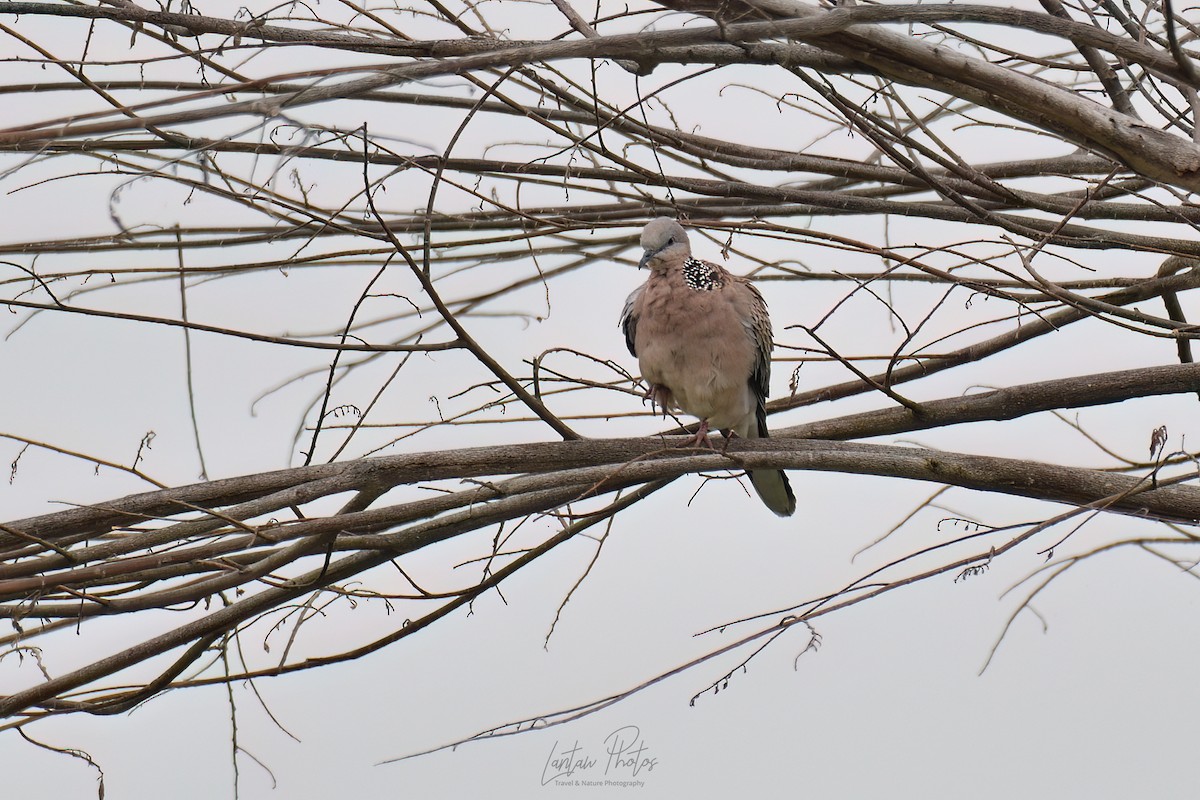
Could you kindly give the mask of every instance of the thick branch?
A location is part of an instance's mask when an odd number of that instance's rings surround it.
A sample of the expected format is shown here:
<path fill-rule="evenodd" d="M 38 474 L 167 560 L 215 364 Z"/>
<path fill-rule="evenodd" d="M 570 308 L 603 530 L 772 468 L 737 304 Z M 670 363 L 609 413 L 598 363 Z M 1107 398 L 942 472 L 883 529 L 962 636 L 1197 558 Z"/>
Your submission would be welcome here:
<path fill-rule="evenodd" d="M 862 63 L 895 80 L 941 90 L 1026 121 L 1118 159 L 1144 175 L 1185 188 L 1200 189 L 1200 147 L 1047 82 L 868 23 L 967 21 L 1017 25 L 1069 38 L 1074 42 L 1105 49 L 1179 80 L 1185 79 L 1172 57 L 1096 28 L 1043 14 L 988 7 L 954 6 L 859 7 L 822 10 L 785 0 L 753 4 L 778 15 L 784 9 L 791 18 L 678 30 L 606 36 L 573 41 L 507 46 L 493 52 L 455 58 L 436 58 L 379 71 L 372 75 L 347 82 L 315 85 L 283 97 L 243 101 L 140 119 L 145 129 L 240 115 L 273 116 L 288 108 L 352 97 L 402 82 L 535 62 L 579 58 L 652 58 L 665 47 L 782 37 L 800 38 Z M 94 136 L 130 129 L 132 123 L 123 119 L 79 125 L 70 123 L 34 130 L 0 131 L 0 147 L 69 137 Z M 168 14 L 162 23 L 187 26 L 190 15 Z M 0 12 L 15 9 L 19 4 L 0 5 Z M 119 8 L 115 16 L 133 13 Z"/>
<path fill-rule="evenodd" d="M 1104 405 L 1142 397 L 1193 392 L 1200 390 L 1200 363 L 1160 366 L 1074 377 L 1009 387 L 962 397 L 921 402 L 919 415 L 904 407 L 896 407 L 807 423 L 772 431 L 772 436 L 820 439 L 854 439 L 895 434 L 973 422 L 1009 420 L 1044 411 Z"/>

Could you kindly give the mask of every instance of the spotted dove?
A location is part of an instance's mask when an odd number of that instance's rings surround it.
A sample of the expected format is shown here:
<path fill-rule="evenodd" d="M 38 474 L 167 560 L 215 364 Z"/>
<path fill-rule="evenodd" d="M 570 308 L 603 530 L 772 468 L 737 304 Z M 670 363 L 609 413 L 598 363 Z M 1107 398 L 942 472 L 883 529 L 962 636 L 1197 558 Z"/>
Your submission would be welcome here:
<path fill-rule="evenodd" d="M 642 256 L 640 266 L 652 270 L 646 282 L 630 295 L 621 314 L 621 325 L 631 354 L 638 358 L 641 373 L 649 388 L 646 396 L 665 413 L 674 408 L 701 419 L 695 443 L 703 442 L 710 428 L 749 438 L 767 438 L 765 402 L 769 389 L 772 332 L 766 304 L 757 289 L 747 279 L 733 275 L 718 265 L 693 258 L 685 229 L 673 219 L 662 217 L 650 221 L 641 234 Z M 757 470 L 750 472 L 751 483 L 766 506 L 779 516 L 790 516 L 796 510 L 795 496 L 782 470 Z"/>

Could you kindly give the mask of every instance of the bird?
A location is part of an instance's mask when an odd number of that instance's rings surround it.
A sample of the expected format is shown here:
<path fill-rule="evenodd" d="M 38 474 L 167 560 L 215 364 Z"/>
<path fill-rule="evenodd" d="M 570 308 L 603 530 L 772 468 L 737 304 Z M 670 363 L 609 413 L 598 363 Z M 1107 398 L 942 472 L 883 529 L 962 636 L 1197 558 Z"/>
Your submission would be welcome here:
<path fill-rule="evenodd" d="M 748 279 L 732 274 L 716 264 L 694 258 L 685 228 L 675 219 L 660 216 L 646 224 L 639 241 L 644 252 L 638 267 L 651 270 L 647 280 L 629 295 L 619 320 L 631 355 L 636 356 L 652 408 L 661 407 L 664 415 L 674 408 L 701 420 L 693 444 L 704 442 L 710 429 L 725 430 L 726 442 L 734 434 L 748 439 L 769 437 L 764 404 L 768 395 L 773 342 L 771 325 L 765 300 Z M 794 514 L 797 499 L 783 470 L 754 470 L 749 473 L 751 483 L 767 508 L 783 518 Z"/>

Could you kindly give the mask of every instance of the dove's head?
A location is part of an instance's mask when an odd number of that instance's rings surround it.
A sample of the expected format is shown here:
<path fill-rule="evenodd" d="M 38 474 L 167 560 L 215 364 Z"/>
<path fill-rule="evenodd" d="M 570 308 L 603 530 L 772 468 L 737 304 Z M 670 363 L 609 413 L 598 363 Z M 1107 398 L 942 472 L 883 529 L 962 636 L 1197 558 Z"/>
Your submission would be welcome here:
<path fill-rule="evenodd" d="M 675 220 L 667 217 L 659 217 L 647 224 L 641 233 L 640 243 L 644 251 L 638 267 L 648 267 L 652 269 L 664 269 L 674 262 L 683 260 L 690 256 L 690 247 L 685 229 Z"/>

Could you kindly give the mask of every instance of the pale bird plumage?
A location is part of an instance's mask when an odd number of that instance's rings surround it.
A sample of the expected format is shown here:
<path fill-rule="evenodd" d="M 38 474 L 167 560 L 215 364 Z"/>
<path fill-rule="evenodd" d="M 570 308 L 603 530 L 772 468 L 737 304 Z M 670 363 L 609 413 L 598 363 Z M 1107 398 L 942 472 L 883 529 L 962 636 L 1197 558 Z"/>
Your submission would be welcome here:
<path fill-rule="evenodd" d="M 642 376 L 650 388 L 647 396 L 664 410 L 677 409 L 702 420 L 697 442 L 711 429 L 730 431 L 745 438 L 767 438 L 765 403 L 769 391 L 772 332 L 766 304 L 758 290 L 746 279 L 732 274 L 715 264 L 693 258 L 685 229 L 673 219 L 661 217 L 650 222 L 641 233 L 643 253 L 640 266 L 651 269 L 647 281 L 630 295 L 621 314 L 621 325 L 631 354 L 637 357 Z M 782 517 L 795 512 L 796 501 L 788 480 L 781 470 L 754 470 L 750 474 L 752 484 L 766 506 Z"/>

